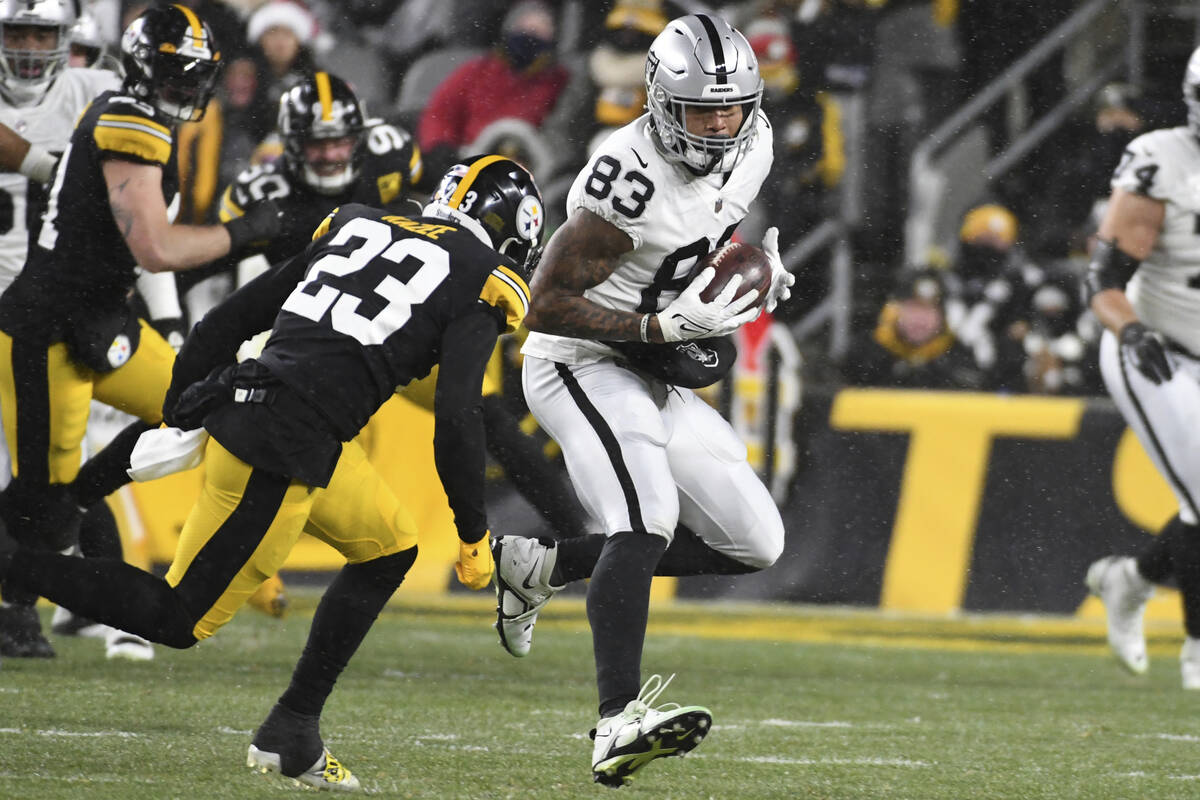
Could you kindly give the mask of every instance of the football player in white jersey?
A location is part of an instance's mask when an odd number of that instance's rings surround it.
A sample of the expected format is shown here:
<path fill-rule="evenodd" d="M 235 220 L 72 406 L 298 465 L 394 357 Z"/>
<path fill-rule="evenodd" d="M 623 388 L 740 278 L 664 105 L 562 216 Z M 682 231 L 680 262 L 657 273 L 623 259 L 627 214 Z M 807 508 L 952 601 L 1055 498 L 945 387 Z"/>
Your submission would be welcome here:
<path fill-rule="evenodd" d="M 1175 580 L 1182 595 L 1186 639 L 1181 652 L 1182 687 L 1200 690 L 1200 235 L 1200 49 L 1196 49 L 1189 60 L 1183 85 L 1189 125 L 1146 133 L 1130 143 L 1112 178 L 1112 191 L 1086 281 L 1091 308 L 1107 329 L 1101 341 L 1100 365 L 1107 388 L 1124 417 L 1178 500 L 1179 512 L 1138 557 L 1107 556 L 1090 565 L 1085 582 L 1091 592 L 1101 598 L 1107 611 L 1108 641 L 1121 664 L 1138 675 L 1149 667 L 1141 615 L 1155 585 Z"/>
<path fill-rule="evenodd" d="M 724 336 L 789 294 L 790 277 L 778 259 L 775 230 L 763 241 L 775 268 L 767 299 L 751 292 L 735 300 L 736 278 L 711 302 L 698 297 L 713 277 L 711 268 L 690 279 L 696 261 L 728 241 L 768 175 L 772 161 L 772 132 L 760 106 L 762 86 L 755 57 L 744 37 L 720 18 L 701 14 L 674 19 L 649 47 L 646 70 L 649 113 L 611 134 L 576 178 L 567 199 L 568 218 L 549 243 L 533 284 L 523 371 L 524 394 L 539 424 L 561 446 L 573 485 L 593 524 L 593 534 L 554 543 L 506 536 L 494 544 L 499 602 L 497 628 L 503 645 L 513 656 L 527 655 L 538 610 L 567 582 L 591 577 L 586 607 L 593 634 L 601 717 L 594 731 L 593 778 L 616 787 L 652 758 L 689 752 L 708 733 L 712 714 L 702 706 L 651 706 L 666 685 L 656 674 L 641 687 L 640 665 L 652 575 L 745 574 L 771 565 L 783 550 L 784 530 L 777 506 L 746 460 L 746 449 L 728 423 L 690 390 L 626 366 L 620 348 L 631 343 L 655 343 L 667 360 L 692 340 Z"/>

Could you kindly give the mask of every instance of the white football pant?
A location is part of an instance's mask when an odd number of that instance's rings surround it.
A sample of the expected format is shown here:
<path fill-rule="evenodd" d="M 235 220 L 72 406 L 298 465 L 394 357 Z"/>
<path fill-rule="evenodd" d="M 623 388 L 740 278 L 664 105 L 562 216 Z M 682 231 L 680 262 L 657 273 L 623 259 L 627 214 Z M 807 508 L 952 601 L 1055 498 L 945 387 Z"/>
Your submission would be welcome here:
<path fill-rule="evenodd" d="M 1168 358 L 1174 370 L 1171 380 L 1156 385 L 1142 374 L 1122 351 L 1115 335 L 1107 330 L 1101 338 L 1099 361 L 1104 382 L 1113 400 L 1160 473 L 1170 486 L 1178 501 L 1181 521 L 1192 526 L 1200 522 L 1200 387 L 1200 360 L 1175 351 L 1168 351 Z"/>
<path fill-rule="evenodd" d="M 523 388 L 528 405 L 541 426 L 561 447 L 574 488 L 596 531 L 609 535 L 630 531 L 657 534 L 671 542 L 677 524 L 685 525 L 716 551 L 751 567 L 764 568 L 774 563 L 783 550 L 784 532 L 779 510 L 769 492 L 747 461 L 746 447 L 723 417 L 688 388 L 669 388 L 607 360 L 571 366 L 526 355 L 523 366 Z"/>

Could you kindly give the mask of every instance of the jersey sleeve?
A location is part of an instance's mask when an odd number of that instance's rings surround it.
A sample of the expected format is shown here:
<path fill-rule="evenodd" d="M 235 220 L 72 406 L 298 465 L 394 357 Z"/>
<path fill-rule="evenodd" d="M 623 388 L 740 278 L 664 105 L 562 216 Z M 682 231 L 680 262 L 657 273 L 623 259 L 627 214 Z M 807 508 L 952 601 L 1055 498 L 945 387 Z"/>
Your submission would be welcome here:
<path fill-rule="evenodd" d="M 1163 202 L 1177 200 L 1184 188 L 1181 182 L 1187 172 L 1178 168 L 1180 162 L 1172 131 L 1168 129 L 1154 131 L 1140 136 L 1129 144 L 1114 172 L 1111 182 L 1112 189 L 1120 189 Z"/>
<path fill-rule="evenodd" d="M 501 264 L 493 269 L 486 280 L 480 294 L 480 301 L 497 310 L 504 320 L 504 333 L 514 333 L 520 325 L 529 308 L 530 299 L 528 286 L 523 278 L 514 270 Z"/>
<path fill-rule="evenodd" d="M 581 208 L 592 212 L 628 235 L 636 249 L 642 245 L 645 226 L 652 214 L 653 183 L 636 160 L 638 154 L 627 144 L 614 145 L 614 140 L 627 141 L 616 132 L 593 155 L 584 169 L 577 176 L 567 196 L 567 218 Z"/>
<path fill-rule="evenodd" d="M 143 112 L 140 103 L 110 103 L 97 115 L 93 130 L 93 140 L 101 158 L 115 158 L 140 163 L 165 166 L 170 158 L 173 146 L 173 134 L 171 128 Z"/>

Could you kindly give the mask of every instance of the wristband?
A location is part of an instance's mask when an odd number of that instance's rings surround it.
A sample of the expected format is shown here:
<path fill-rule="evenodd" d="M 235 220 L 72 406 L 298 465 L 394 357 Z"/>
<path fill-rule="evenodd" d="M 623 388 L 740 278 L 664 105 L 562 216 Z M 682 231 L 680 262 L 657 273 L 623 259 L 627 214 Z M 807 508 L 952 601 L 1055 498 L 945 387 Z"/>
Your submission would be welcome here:
<path fill-rule="evenodd" d="M 640 338 L 643 343 L 650 343 L 648 328 L 651 320 L 652 314 L 646 312 L 641 319 L 640 324 Z"/>
<path fill-rule="evenodd" d="M 51 153 L 36 145 L 31 144 L 28 151 L 18 168 L 19 173 L 37 182 L 45 184 L 52 180 L 57 162 L 57 158 Z"/>

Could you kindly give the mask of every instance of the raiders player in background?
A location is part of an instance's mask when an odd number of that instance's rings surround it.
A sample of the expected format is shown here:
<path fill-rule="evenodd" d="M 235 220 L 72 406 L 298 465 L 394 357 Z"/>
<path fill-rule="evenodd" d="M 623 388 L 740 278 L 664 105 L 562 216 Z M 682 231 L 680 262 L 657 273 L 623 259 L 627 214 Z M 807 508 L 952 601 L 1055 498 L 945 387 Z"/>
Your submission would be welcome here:
<path fill-rule="evenodd" d="M 58 155 L 65 149 L 76 120 L 89 102 L 102 92 L 120 87 L 120 80 L 112 71 L 76 68 L 67 65 L 71 33 L 79 23 L 72 0 L 37 0 L 31 3 L 6 0 L 0 7 L 0 148 L 5 157 L 0 176 L 0 207 L 7 210 L 0 218 L 0 294 L 8 287 L 25 264 L 29 241 L 37 237 Z M 53 647 L 29 621 L 34 613 L 30 597 L 17 597 L 0 604 L 0 655 L 19 657 L 53 657 Z M 119 536 L 111 510 L 102 501 L 91 504 L 84 518 L 79 539 L 91 552 L 111 554 L 112 546 L 119 548 Z M 114 631 L 94 629 L 105 640 L 109 657 L 151 658 L 154 652 L 147 642 Z M 162 280 L 171 276 L 147 273 L 139 278 L 139 286 L 156 312 L 166 304 L 169 317 L 173 287 Z M 12 475 L 7 445 L 0 447 L 0 489 L 6 487 Z M 0 427 L 0 443 L 5 441 Z"/>
<path fill-rule="evenodd" d="M 1085 581 L 1090 591 L 1102 599 L 1107 612 L 1108 640 L 1121 665 L 1139 675 L 1148 669 L 1142 614 L 1155 585 L 1174 580 L 1182 595 L 1186 639 L 1181 652 L 1182 685 L 1186 689 L 1200 689 L 1200 425 L 1196 424 L 1200 401 L 1200 238 L 1196 234 L 1200 203 L 1195 187 L 1200 178 L 1200 51 L 1196 50 L 1189 60 L 1183 85 L 1189 125 L 1145 133 L 1128 146 L 1112 178 L 1112 191 L 1085 282 L 1091 308 L 1107 329 L 1101 341 L 1100 364 L 1105 383 L 1119 410 L 1178 499 L 1179 512 L 1138 557 L 1108 556 L 1090 565 Z"/>
<path fill-rule="evenodd" d="M 174 147 L 175 124 L 202 116 L 219 72 L 220 56 L 208 26 L 184 6 L 152 6 L 132 22 L 122 37 L 122 54 L 126 75 L 119 91 L 106 91 L 90 103 L 74 130 L 55 171 L 36 238 L 30 240 L 26 264 L 0 299 L 0 398 L 14 479 L 0 497 L 0 512 L 11 533 L 29 544 L 59 551 L 75 543 L 82 513 L 127 481 L 128 456 L 141 431 L 158 425 L 175 352 L 171 345 L 133 311 L 128 301 L 138 266 L 149 273 L 195 268 L 251 242 L 273 236 L 279 225 L 277 210 L 267 205 L 256 214 L 222 226 L 183 226 L 170 224 L 178 186 Z M 92 397 L 140 418 L 80 468 L 81 446 Z M 23 603 L 29 611 L 0 620 L 8 637 L 26 641 L 40 637 L 40 622 L 31 609 L 34 596 L 20 597 L 12 587 L 0 586 L 7 601 Z"/>
<path fill-rule="evenodd" d="M 309 248 L 236 291 L 195 326 L 177 360 L 165 408 L 168 424 L 208 430 L 204 490 L 186 522 L 165 580 L 116 560 L 78 559 L 20 548 L 0 535 L 0 576 L 100 620 L 182 649 L 210 636 L 228 621 L 266 576 L 276 573 L 304 528 L 338 550 L 347 560 L 316 608 L 307 644 L 288 687 L 252 739 L 248 766 L 280 773 L 319 788 L 358 788 L 358 782 L 324 748 L 319 729 L 321 711 L 334 683 L 417 557 L 416 526 L 353 440 L 372 414 L 399 388 L 440 363 L 434 440 L 436 466 L 451 506 L 460 540 L 459 579 L 472 590 L 487 587 L 493 571 L 484 498 L 484 430 L 479 396 L 483 374 L 498 335 L 517 328 L 529 304 L 524 270 L 535 254 L 544 213 L 534 179 L 516 163 L 499 156 L 483 156 L 451 169 L 423 216 L 412 219 L 354 204 L 335 211 L 320 225 Z M 235 363 L 242 340 L 266 328 L 273 331 L 259 357 Z"/>
<path fill-rule="evenodd" d="M 592 631 L 599 698 L 592 766 L 595 781 L 616 787 L 652 758 L 690 751 L 707 732 L 712 716 L 703 706 L 652 706 L 666 684 L 655 674 L 641 688 L 640 667 L 652 575 L 745 574 L 771 565 L 783 550 L 784 528 L 775 503 L 746 460 L 746 448 L 726 420 L 691 391 L 625 367 L 607 341 L 660 343 L 668 359 L 676 342 L 727 334 L 759 314 L 758 300 L 770 307 L 789 294 L 790 277 L 774 255 L 775 276 L 765 299 L 752 292 L 732 302 L 735 280 L 711 303 L 698 298 L 714 274 L 710 268 L 688 283 L 695 261 L 729 241 L 768 174 L 772 160 L 772 133 L 760 106 L 762 85 L 753 51 L 740 33 L 716 16 L 690 15 L 672 21 L 651 45 L 647 59 L 648 113 L 609 136 L 577 177 L 567 197 L 568 221 L 553 235 L 534 281 L 523 369 L 524 394 L 537 421 L 561 446 L 576 492 L 600 533 L 554 543 L 509 536 L 494 544 L 499 604 L 497 626 L 503 645 L 516 657 L 528 653 L 537 612 L 567 582 L 590 577 L 586 608 Z M 773 253 L 778 232 L 771 230 L 763 246 Z"/>

